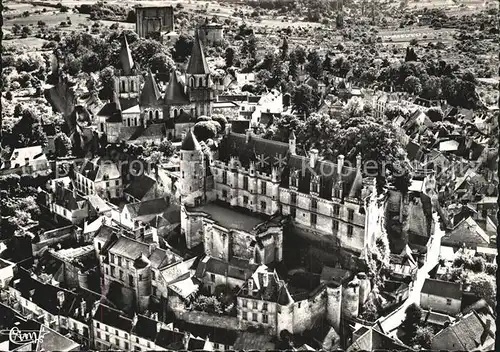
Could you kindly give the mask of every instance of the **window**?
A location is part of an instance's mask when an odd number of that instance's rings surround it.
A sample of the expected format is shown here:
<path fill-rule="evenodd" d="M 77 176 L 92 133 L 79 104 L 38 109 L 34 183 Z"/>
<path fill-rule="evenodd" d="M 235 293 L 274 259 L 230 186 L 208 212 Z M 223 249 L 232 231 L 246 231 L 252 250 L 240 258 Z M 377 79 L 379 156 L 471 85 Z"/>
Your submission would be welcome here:
<path fill-rule="evenodd" d="M 268 322 L 268 315 L 264 314 L 263 315 L 263 323 L 267 324 Z"/>
<path fill-rule="evenodd" d="M 109 338 L 109 334 L 106 334 L 105 339 L 108 343 L 110 341 Z"/>
<path fill-rule="evenodd" d="M 340 189 L 336 188 L 334 190 L 334 197 L 336 198 L 340 198 Z"/>
<path fill-rule="evenodd" d="M 114 263 L 115 258 L 114 254 L 110 254 L 110 262 Z"/>
<path fill-rule="evenodd" d="M 243 307 L 246 307 L 244 308 L 248 307 L 248 301 L 247 300 L 243 300 L 242 303 Z"/>
<path fill-rule="evenodd" d="M 243 197 L 243 202 L 245 206 L 248 205 L 249 198 L 246 196 Z"/>
<path fill-rule="evenodd" d="M 317 223 L 317 215 L 315 214 L 311 214 L 311 224 L 316 225 Z"/>
<path fill-rule="evenodd" d="M 133 277 L 130 273 L 129 275 L 129 284 L 130 286 L 134 286 Z"/>
<path fill-rule="evenodd" d="M 199 79 L 198 86 L 201 87 L 203 86 L 203 79 L 201 76 Z"/>
<path fill-rule="evenodd" d="M 140 338 L 136 337 L 136 343 L 139 343 L 139 339 Z"/>
<path fill-rule="evenodd" d="M 222 196 L 223 198 L 227 198 L 227 191 L 225 190 L 222 191 Z"/>
<path fill-rule="evenodd" d="M 337 220 L 333 220 L 333 230 L 338 231 L 339 229 L 339 222 Z"/>
<path fill-rule="evenodd" d="M 110 187 L 110 183 L 108 182 L 106 182 L 106 187 L 109 188 Z"/>
<path fill-rule="evenodd" d="M 141 274 L 139 274 L 139 280 L 143 280 L 143 275 Z"/>
<path fill-rule="evenodd" d="M 152 292 L 153 296 L 156 296 L 157 294 L 157 290 L 156 286 L 152 286 Z"/>
<path fill-rule="evenodd" d="M 121 257 L 117 257 L 118 265 L 119 266 L 121 266 Z"/>
<path fill-rule="evenodd" d="M 97 338 L 101 339 L 101 333 L 98 331 L 96 332 Z"/>
<path fill-rule="evenodd" d="M 353 235 L 353 227 L 352 225 L 348 225 L 347 229 L 347 233 L 348 237 L 352 237 Z"/>
<path fill-rule="evenodd" d="M 348 211 L 348 220 L 351 221 L 354 219 L 354 210 L 350 209 Z"/>
<path fill-rule="evenodd" d="M 123 280 L 123 272 L 121 269 L 119 272 L 119 279 L 122 280 Z"/>
<path fill-rule="evenodd" d="M 218 343 L 214 343 L 214 347 L 215 349 L 219 349 L 219 344 Z"/>
<path fill-rule="evenodd" d="M 115 335 L 118 336 L 119 336 L 118 330 L 115 330 Z"/>
<path fill-rule="evenodd" d="M 102 247 L 101 243 L 98 243 L 98 250 L 100 251 Z"/>
<path fill-rule="evenodd" d="M 211 280 L 213 282 L 215 282 L 215 274 L 210 274 Z"/>
<path fill-rule="evenodd" d="M 248 178 L 246 175 L 243 179 L 243 186 L 244 190 L 248 190 Z"/>
<path fill-rule="evenodd" d="M 258 307 L 257 303 L 255 300 L 253 303 L 253 309 L 257 309 Z"/>
<path fill-rule="evenodd" d="M 147 342 L 147 347 L 150 348 L 150 342 Z"/>
<path fill-rule="evenodd" d="M 129 344 L 126 340 L 124 343 L 125 348 L 123 349 L 128 350 L 129 350 Z"/>
<path fill-rule="evenodd" d="M 297 195 L 294 193 L 292 193 L 291 196 L 291 202 L 292 204 L 296 204 L 297 202 Z"/>
<path fill-rule="evenodd" d="M 243 320 L 247 320 L 247 312 L 243 312 L 242 314 L 242 318 Z"/>
<path fill-rule="evenodd" d="M 112 265 L 111 267 L 111 276 L 114 277 L 115 275 L 115 269 Z"/>
<path fill-rule="evenodd" d="M 223 178 L 222 182 L 223 184 L 227 184 L 227 171 L 223 171 L 222 175 L 223 177 L 221 178 Z"/>
<path fill-rule="evenodd" d="M 155 271 L 151 271 L 152 275 L 152 280 L 156 280 L 156 275 Z"/>
<path fill-rule="evenodd" d="M 317 205 L 317 201 L 316 199 L 312 199 L 311 204 L 312 209 L 317 209 L 318 203 Z"/>
<path fill-rule="evenodd" d="M 293 219 L 297 218 L 296 217 L 296 208 L 293 208 L 293 206 L 290 210 L 290 214 Z"/>
<path fill-rule="evenodd" d="M 336 216 L 340 215 L 340 206 L 338 205 L 334 205 L 333 209 L 334 215 L 338 215 Z"/>
<path fill-rule="evenodd" d="M 258 320 L 257 317 L 257 313 L 252 313 L 252 319 L 253 321 L 257 321 Z"/>
<path fill-rule="evenodd" d="M 261 208 L 264 212 L 266 210 L 266 206 L 267 206 L 266 202 L 262 201 L 261 204 Z"/>
<path fill-rule="evenodd" d="M 117 346 L 121 345 L 119 343 L 119 339 L 117 338 L 115 338 L 115 345 Z"/>
<path fill-rule="evenodd" d="M 266 191 L 267 185 L 265 181 L 261 181 L 261 193 L 262 195 L 266 195 Z"/>
<path fill-rule="evenodd" d="M 263 311 L 267 311 L 268 309 L 268 303 L 263 303 L 262 311 L 263 309 Z"/>
<path fill-rule="evenodd" d="M 115 183 L 118 187 L 119 184 L 119 180 L 116 180 Z"/>
<path fill-rule="evenodd" d="M 447 305 L 451 305 L 452 301 L 451 299 L 447 299 L 446 303 Z"/>
<path fill-rule="evenodd" d="M 298 308 L 301 308 L 301 302 L 298 303 Z"/>

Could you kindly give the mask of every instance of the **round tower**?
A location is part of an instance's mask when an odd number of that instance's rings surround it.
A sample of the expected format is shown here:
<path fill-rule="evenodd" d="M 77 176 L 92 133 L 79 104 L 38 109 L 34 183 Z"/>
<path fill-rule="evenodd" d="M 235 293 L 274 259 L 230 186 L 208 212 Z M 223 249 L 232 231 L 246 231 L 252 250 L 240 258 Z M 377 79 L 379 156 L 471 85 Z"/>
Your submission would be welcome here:
<path fill-rule="evenodd" d="M 149 262 L 143 257 L 137 259 L 134 264 L 136 272 L 135 279 L 136 283 L 135 288 L 136 295 L 139 312 L 143 312 L 148 309 L 151 292 L 151 267 Z"/>
<path fill-rule="evenodd" d="M 189 130 L 181 145 L 180 154 L 180 172 L 181 174 L 179 183 L 180 187 L 181 202 L 190 205 L 195 205 L 195 198 L 203 195 L 204 163 L 204 157 L 201 146 L 197 140 L 192 130 Z"/>
<path fill-rule="evenodd" d="M 359 305 L 360 309 L 361 309 L 366 301 L 371 290 L 371 284 L 369 279 L 366 274 L 366 273 L 362 272 L 358 273 L 357 277 L 359 280 Z"/>
<path fill-rule="evenodd" d="M 79 287 L 83 288 L 87 288 L 89 287 L 88 282 L 88 278 L 89 274 L 88 272 L 84 272 L 81 270 L 79 270 L 78 273 L 78 281 Z"/>
<path fill-rule="evenodd" d="M 342 286 L 332 282 L 327 284 L 327 321 L 334 327 L 335 331 L 339 332 L 342 307 Z"/>
<path fill-rule="evenodd" d="M 355 277 L 352 281 L 348 283 L 346 287 L 343 289 L 342 298 L 342 314 L 347 317 L 357 317 L 359 312 L 359 287 L 360 285 L 359 280 Z"/>

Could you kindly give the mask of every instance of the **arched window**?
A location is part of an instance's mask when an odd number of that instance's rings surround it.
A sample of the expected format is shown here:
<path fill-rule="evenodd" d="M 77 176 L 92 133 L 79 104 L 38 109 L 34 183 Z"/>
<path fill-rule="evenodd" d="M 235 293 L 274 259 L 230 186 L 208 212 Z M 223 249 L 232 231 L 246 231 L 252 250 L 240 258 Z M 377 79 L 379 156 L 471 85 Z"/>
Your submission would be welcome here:
<path fill-rule="evenodd" d="M 135 82 L 133 80 L 129 83 L 131 83 L 131 91 L 134 92 L 136 91 L 135 84 Z"/>
<path fill-rule="evenodd" d="M 179 112 L 179 116 L 180 115 L 185 111 L 181 108 Z"/>
<path fill-rule="evenodd" d="M 195 87 L 195 80 L 192 76 L 190 79 L 190 85 L 191 87 Z"/>
<path fill-rule="evenodd" d="M 201 87 L 203 86 L 203 79 L 201 76 L 199 79 L 199 85 L 198 83 L 199 87 Z"/>
<path fill-rule="evenodd" d="M 178 110 L 176 109 L 173 110 L 174 114 L 174 118 L 177 118 L 178 114 Z"/>
<path fill-rule="evenodd" d="M 153 112 L 151 109 L 149 112 L 149 119 L 152 120 L 153 118 Z"/>
<path fill-rule="evenodd" d="M 122 86 L 122 92 L 125 92 L 126 90 L 126 83 L 123 79 L 121 82 Z"/>
<path fill-rule="evenodd" d="M 155 114 L 155 118 L 158 119 L 159 119 L 159 110 L 156 110 Z"/>

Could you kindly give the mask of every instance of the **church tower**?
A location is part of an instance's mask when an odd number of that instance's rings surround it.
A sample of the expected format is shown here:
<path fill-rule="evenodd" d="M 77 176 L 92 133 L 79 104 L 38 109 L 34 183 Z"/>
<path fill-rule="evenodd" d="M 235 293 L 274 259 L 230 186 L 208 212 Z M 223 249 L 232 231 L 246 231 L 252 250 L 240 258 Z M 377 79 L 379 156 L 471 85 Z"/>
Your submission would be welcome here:
<path fill-rule="evenodd" d="M 149 68 L 145 81 L 144 85 L 141 92 L 139 100 L 140 112 L 141 125 L 147 126 L 148 122 L 155 120 L 159 120 L 163 119 L 162 100 L 162 96 L 155 79 L 150 69 Z"/>
<path fill-rule="evenodd" d="M 180 170 L 181 176 L 179 182 L 180 189 L 181 203 L 192 206 L 199 205 L 204 201 L 205 195 L 205 156 L 201 146 L 191 128 L 186 135 L 181 145 L 180 152 Z"/>
<path fill-rule="evenodd" d="M 195 40 L 193 46 L 192 53 L 188 65 L 185 78 L 188 94 L 190 101 L 194 106 L 194 117 L 196 118 L 202 115 L 206 115 L 210 116 L 212 113 L 213 102 L 215 101 L 215 94 L 214 85 L 212 81 L 210 71 L 204 55 L 203 47 L 200 39 L 196 31 Z"/>
<path fill-rule="evenodd" d="M 121 42 L 120 59 L 121 68 L 115 76 L 115 90 L 118 94 L 123 110 L 138 104 L 140 86 L 140 80 L 141 76 L 138 68 L 132 58 L 131 52 L 125 35 L 123 33 Z"/>

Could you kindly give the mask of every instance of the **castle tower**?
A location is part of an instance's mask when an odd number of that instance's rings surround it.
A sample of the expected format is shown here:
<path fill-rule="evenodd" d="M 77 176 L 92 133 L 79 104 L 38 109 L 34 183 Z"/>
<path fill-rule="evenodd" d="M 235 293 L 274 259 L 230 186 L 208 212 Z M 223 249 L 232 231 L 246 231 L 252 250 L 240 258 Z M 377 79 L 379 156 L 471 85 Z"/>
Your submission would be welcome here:
<path fill-rule="evenodd" d="M 135 260 L 134 264 L 135 274 L 134 274 L 136 282 L 134 288 L 138 311 L 141 313 L 145 312 L 148 308 L 151 294 L 151 264 L 148 258 L 143 254 L 139 258 Z"/>
<path fill-rule="evenodd" d="M 334 328 L 336 332 L 340 333 L 340 325 L 342 306 L 342 286 L 331 282 L 328 283 L 326 288 L 327 296 L 327 320 Z"/>
<path fill-rule="evenodd" d="M 194 110 L 193 105 L 190 100 L 186 94 L 184 86 L 181 83 L 178 76 L 177 72 L 174 68 L 170 73 L 169 81 L 167 87 L 163 101 L 163 115 L 165 119 L 171 118 L 176 119 L 184 113 L 190 114 L 194 118 Z"/>
<path fill-rule="evenodd" d="M 114 80 L 115 86 L 115 92 L 117 92 L 124 110 L 137 104 L 139 96 L 140 84 L 140 79 L 141 77 L 137 66 L 133 60 L 131 52 L 125 35 L 122 35 L 120 55 L 120 60 L 121 68 L 117 73 Z"/>
<path fill-rule="evenodd" d="M 179 183 L 180 187 L 181 203 L 193 206 L 199 204 L 205 199 L 205 169 L 204 156 L 202 148 L 192 130 L 190 129 L 183 141 L 180 150 L 181 161 L 180 162 L 180 169 L 181 175 Z"/>
<path fill-rule="evenodd" d="M 161 98 L 161 93 L 156 82 L 154 76 L 149 68 L 139 99 L 140 111 L 141 125 L 147 125 L 148 121 L 163 119 L 163 112 Z"/>
<path fill-rule="evenodd" d="M 193 46 L 192 53 L 188 65 L 185 78 L 186 78 L 186 86 L 189 99 L 194 105 L 194 117 L 205 115 L 211 116 L 212 112 L 212 108 L 215 97 L 215 92 L 212 81 L 209 68 L 204 55 L 203 47 L 200 39 L 196 31 L 195 40 Z"/>
<path fill-rule="evenodd" d="M 348 286 L 343 289 L 342 298 L 342 315 L 349 317 L 357 317 L 359 313 L 359 287 L 360 283 L 356 276 L 354 279 L 346 285 Z"/>
<path fill-rule="evenodd" d="M 359 302 L 360 312 L 368 298 L 369 294 L 371 290 L 371 285 L 370 281 L 367 276 L 366 273 L 360 272 L 362 273 L 358 273 L 357 278 L 358 278 L 360 282 L 359 289 Z"/>

